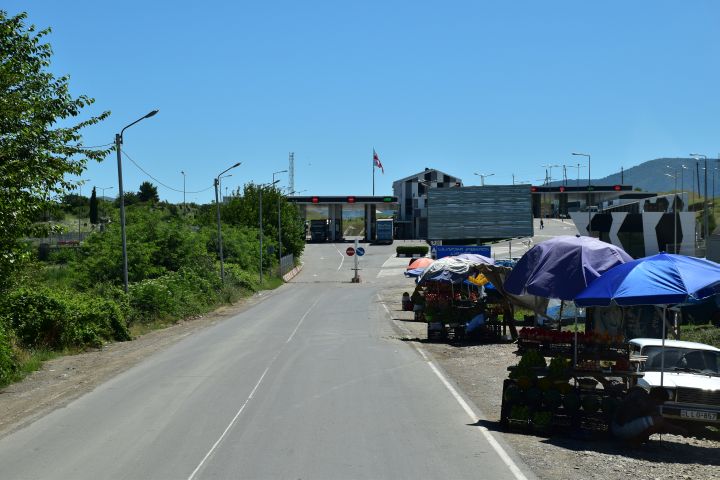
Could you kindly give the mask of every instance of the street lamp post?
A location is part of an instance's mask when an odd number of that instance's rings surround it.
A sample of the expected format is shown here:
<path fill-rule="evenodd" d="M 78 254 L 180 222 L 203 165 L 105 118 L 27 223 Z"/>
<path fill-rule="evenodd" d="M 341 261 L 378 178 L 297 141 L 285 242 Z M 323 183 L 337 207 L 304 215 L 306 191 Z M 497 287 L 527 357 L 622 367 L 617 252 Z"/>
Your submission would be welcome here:
<path fill-rule="evenodd" d="M 591 217 L 590 204 L 591 196 L 590 192 L 591 180 L 591 155 L 589 154 L 572 152 L 572 156 L 582 156 L 588 158 L 588 192 L 587 196 L 588 196 L 587 200 L 588 220 L 588 235 L 591 236 Z"/>
<path fill-rule="evenodd" d="M 184 171 L 180 171 L 183 176 L 183 211 L 187 210 L 186 209 L 186 174 Z"/>
<path fill-rule="evenodd" d="M 704 197 L 703 201 L 704 221 L 704 227 L 703 231 L 706 251 L 707 251 L 707 243 L 709 239 L 709 214 L 707 202 L 708 193 L 707 182 L 707 172 L 708 168 L 706 155 L 693 153 L 689 156 L 696 158 L 702 158 L 704 161 Z"/>
<path fill-rule="evenodd" d="M 282 264 L 281 266 L 282 258 L 282 245 L 281 222 L 281 193 L 279 190 L 278 201 L 278 250 L 279 272 L 282 277 Z M 275 184 L 275 175 L 288 172 L 287 168 L 286 170 L 280 170 L 282 171 L 273 172 L 273 184 Z"/>
<path fill-rule="evenodd" d="M 101 197 L 103 200 L 104 202 L 105 194 L 104 195 L 105 190 L 108 190 L 114 188 L 111 186 L 107 187 L 96 187 L 99 188 L 101 191 Z"/>
<path fill-rule="evenodd" d="M 494 173 L 487 174 L 473 173 L 481 178 L 481 186 L 485 186 L 485 185 L 484 181 L 486 177 L 489 177 L 494 175 Z"/>
<path fill-rule="evenodd" d="M 259 190 L 259 227 L 260 249 L 260 263 L 259 267 L 260 283 L 261 289 L 263 284 L 263 233 L 262 210 L 262 193 L 264 188 L 270 186 L 275 185 L 279 180 L 279 179 L 267 184 L 262 184 L 258 186 Z"/>
<path fill-rule="evenodd" d="M 664 174 L 674 179 L 675 184 L 674 189 L 673 209 L 674 221 L 674 242 L 673 253 L 677 254 L 677 169 L 674 175 L 666 173 Z"/>
<path fill-rule="evenodd" d="M 224 175 L 218 178 L 219 181 L 218 186 L 218 187 L 220 191 L 220 195 L 222 203 L 224 203 L 224 196 L 228 196 L 227 195 L 227 186 L 226 189 L 226 193 L 223 197 L 222 188 L 221 182 L 222 178 L 227 178 L 232 176 L 232 174 L 227 174 L 229 175 Z"/>
<path fill-rule="evenodd" d="M 118 177 L 120 208 L 121 238 L 122 238 L 123 276 L 124 291 L 128 293 L 128 271 L 127 248 L 125 220 L 124 196 L 122 174 L 121 148 L 123 141 L 123 135 L 125 130 L 143 120 L 151 117 L 157 114 L 159 110 L 153 110 L 144 116 L 124 127 L 119 134 L 115 135 L 115 142 L 117 157 Z"/>
<path fill-rule="evenodd" d="M 218 248 L 220 263 L 220 275 L 222 283 L 224 283 L 224 265 L 223 252 L 221 228 L 220 208 L 219 197 L 219 193 L 220 179 L 222 175 L 228 171 L 241 165 L 241 162 L 239 162 L 228 168 L 216 176 L 214 180 L 215 193 L 216 207 L 216 212 L 218 236 Z"/>

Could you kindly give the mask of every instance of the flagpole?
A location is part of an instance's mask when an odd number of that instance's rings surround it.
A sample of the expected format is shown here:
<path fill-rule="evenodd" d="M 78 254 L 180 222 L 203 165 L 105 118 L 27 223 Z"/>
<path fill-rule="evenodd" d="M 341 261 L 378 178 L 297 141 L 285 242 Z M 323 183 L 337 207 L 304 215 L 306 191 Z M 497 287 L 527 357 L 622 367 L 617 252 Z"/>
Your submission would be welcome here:
<path fill-rule="evenodd" d="M 375 165 L 375 151 L 373 147 L 372 166 L 372 194 L 374 197 L 375 193 L 375 183 L 374 179 Z"/>

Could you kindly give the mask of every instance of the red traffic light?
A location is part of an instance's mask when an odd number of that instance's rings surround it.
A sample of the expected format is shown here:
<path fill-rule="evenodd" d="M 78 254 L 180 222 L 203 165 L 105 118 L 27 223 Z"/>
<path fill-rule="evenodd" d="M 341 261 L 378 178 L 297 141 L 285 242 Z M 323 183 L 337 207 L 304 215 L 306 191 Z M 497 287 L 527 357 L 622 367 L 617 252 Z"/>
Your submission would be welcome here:
<path fill-rule="evenodd" d="M 347 197 L 347 203 L 352 204 L 356 203 L 355 202 L 355 198 L 354 196 L 351 196 Z"/>
<path fill-rule="evenodd" d="M 616 191 L 620 191 L 622 189 L 621 185 L 614 185 L 613 189 Z"/>
<path fill-rule="evenodd" d="M 319 203 L 319 198 L 317 196 L 313 196 L 312 199 L 312 203 L 315 204 Z"/>
<path fill-rule="evenodd" d="M 531 186 L 531 192 L 537 192 L 537 187 L 533 186 Z"/>
<path fill-rule="evenodd" d="M 561 193 L 565 191 L 565 187 L 564 186 L 560 186 L 559 189 L 559 190 Z"/>

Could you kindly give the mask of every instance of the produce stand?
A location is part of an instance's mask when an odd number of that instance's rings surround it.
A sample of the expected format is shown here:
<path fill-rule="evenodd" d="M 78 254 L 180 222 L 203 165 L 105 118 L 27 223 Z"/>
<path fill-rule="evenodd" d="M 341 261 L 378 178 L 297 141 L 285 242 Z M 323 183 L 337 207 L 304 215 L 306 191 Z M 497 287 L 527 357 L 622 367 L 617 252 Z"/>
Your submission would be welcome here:
<path fill-rule="evenodd" d="M 418 287 L 419 292 L 413 295 L 419 294 L 423 298 L 422 308 L 416 312 L 416 320 L 427 322 L 427 337 L 429 341 L 461 341 L 468 340 L 470 336 L 476 341 L 491 342 L 500 341 L 507 333 L 502 306 L 489 302 L 487 297 L 483 298 L 476 288 L 468 286 L 467 288 L 456 288 L 452 283 L 436 282 L 427 282 L 422 286 Z M 484 315 L 485 322 L 470 334 L 466 334 L 467 324 L 479 314 Z"/>
<path fill-rule="evenodd" d="M 572 361 L 575 355 L 575 343 L 563 335 L 544 334 L 538 329 L 530 329 L 529 333 L 522 333 L 518 343 L 524 353 L 519 365 L 508 367 L 510 378 L 504 380 L 500 423 L 503 427 L 516 431 L 541 433 L 546 434 L 559 431 L 567 433 L 583 432 L 602 435 L 607 434 L 615 409 L 628 391 L 643 374 L 630 369 L 628 344 L 598 343 L 595 335 L 578 335 L 577 355 L 578 363 L 574 367 Z"/>

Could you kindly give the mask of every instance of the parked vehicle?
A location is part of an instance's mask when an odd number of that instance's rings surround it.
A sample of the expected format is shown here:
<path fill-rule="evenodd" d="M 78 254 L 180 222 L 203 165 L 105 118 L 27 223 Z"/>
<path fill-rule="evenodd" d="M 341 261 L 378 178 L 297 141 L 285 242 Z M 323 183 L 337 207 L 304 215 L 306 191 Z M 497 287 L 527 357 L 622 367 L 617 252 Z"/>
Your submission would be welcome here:
<path fill-rule="evenodd" d="M 699 433 L 707 426 L 720 427 L 720 349 L 702 343 L 672 340 L 666 340 L 663 350 L 661 339 L 651 338 L 637 338 L 629 341 L 631 362 L 637 362 L 638 367 L 645 375 L 638 380 L 638 385 L 648 391 L 652 388 L 661 386 L 661 368 L 662 370 L 662 386 L 668 394 L 668 399 L 662 406 L 662 417 L 686 428 L 692 433 Z"/>
<path fill-rule="evenodd" d="M 393 244 L 393 234 L 394 224 L 393 219 L 389 219 L 378 219 L 376 222 L 376 238 L 375 243 L 382 244 Z"/>
<path fill-rule="evenodd" d="M 317 220 L 310 220 L 310 237 L 312 242 L 326 242 L 329 237 L 329 226 L 327 220 L 323 219 Z"/>

